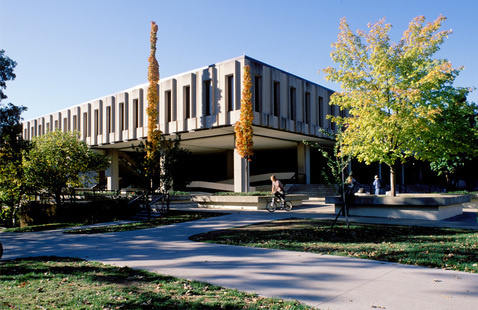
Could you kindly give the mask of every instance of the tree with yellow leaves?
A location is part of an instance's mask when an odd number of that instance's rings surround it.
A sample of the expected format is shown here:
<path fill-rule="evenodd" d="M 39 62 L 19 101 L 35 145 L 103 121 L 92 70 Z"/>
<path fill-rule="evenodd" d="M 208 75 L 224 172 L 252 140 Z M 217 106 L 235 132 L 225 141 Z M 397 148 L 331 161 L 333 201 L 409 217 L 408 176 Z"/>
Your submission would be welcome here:
<path fill-rule="evenodd" d="M 149 64 L 148 71 L 148 79 L 149 83 L 147 95 L 147 100 L 148 104 L 147 108 L 148 124 L 147 140 L 151 145 L 151 150 L 148 150 L 147 157 L 152 157 L 151 153 L 157 148 L 159 147 L 159 137 L 162 133 L 158 128 L 158 110 L 157 106 L 159 101 L 158 89 L 159 77 L 159 65 L 156 56 L 156 51 L 157 33 L 158 27 L 154 21 L 151 21 L 151 29 L 150 42 L 151 48 L 150 55 L 148 59 Z"/>
<path fill-rule="evenodd" d="M 422 15 L 412 20 L 398 43 L 391 43 L 389 33 L 392 26 L 385 23 L 385 19 L 368 25 L 369 33 L 359 30 L 354 34 L 350 29 L 345 18 L 341 20 L 337 42 L 332 43 L 331 58 L 340 68 L 329 67 L 324 70 L 327 80 L 341 83 L 342 90 L 331 97 L 331 103 L 349 111 L 349 117 L 331 117 L 332 121 L 342 124 L 344 129 L 341 133 L 343 151 L 368 164 L 375 162 L 386 163 L 391 169 L 391 195 L 395 196 L 395 164 L 402 163 L 412 157 L 422 160 L 434 161 L 441 157 L 474 151 L 461 133 L 458 141 L 453 135 L 464 128 L 455 128 L 450 132 L 450 126 L 443 128 L 440 123 L 447 111 L 459 109 L 459 105 L 468 106 L 468 102 L 458 100 L 469 93 L 469 89 L 453 87 L 453 82 L 463 68 L 453 68 L 451 63 L 445 59 L 436 59 L 432 57 L 452 31 L 438 31 L 446 18 L 440 15 L 435 21 L 426 23 Z M 476 129 L 466 128 L 466 136 L 476 134 Z"/>
<path fill-rule="evenodd" d="M 250 68 L 247 64 L 244 68 L 242 97 L 241 100 L 240 121 L 236 122 L 234 129 L 235 133 L 235 144 L 236 150 L 241 157 L 246 159 L 246 177 L 248 174 L 248 162 L 251 161 L 251 157 L 253 154 L 252 148 L 253 144 L 253 131 L 252 124 L 254 116 L 252 104 L 252 96 L 251 89 L 252 85 L 250 73 Z"/>

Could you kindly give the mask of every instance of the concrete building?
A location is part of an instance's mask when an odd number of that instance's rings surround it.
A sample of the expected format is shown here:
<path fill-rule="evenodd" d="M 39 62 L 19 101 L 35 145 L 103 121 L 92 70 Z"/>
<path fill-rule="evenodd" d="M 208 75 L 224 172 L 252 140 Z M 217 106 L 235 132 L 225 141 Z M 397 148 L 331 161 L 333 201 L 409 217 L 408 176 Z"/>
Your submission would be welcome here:
<path fill-rule="evenodd" d="M 270 173 L 288 173 L 294 175 L 297 183 L 309 184 L 319 169 L 310 148 L 302 143 L 304 139 L 331 146 L 334 142 L 319 133 L 319 129 L 335 130 L 334 125 L 325 116 L 341 113 L 337 107 L 329 105 L 329 98 L 334 91 L 246 56 L 242 56 L 177 75 L 161 79 L 159 83 L 159 126 L 164 135 L 172 137 L 180 134 L 182 147 L 190 150 L 193 154 L 191 173 L 194 181 L 224 185 L 226 190 L 246 191 L 245 161 L 234 151 L 234 124 L 239 120 L 244 66 L 249 64 L 252 80 L 252 98 L 254 110 L 254 155 L 249 171 L 252 181 L 268 179 Z M 27 139 L 55 130 L 78 131 L 81 137 L 91 148 L 103 150 L 112 157 L 112 165 L 106 172 L 107 189 L 116 190 L 123 186 L 119 181 L 126 178 L 120 161 L 128 159 L 127 153 L 132 151 L 132 147 L 147 136 L 147 83 L 117 93 L 99 98 L 24 122 L 23 135 Z M 199 188 L 201 183 L 195 183 Z"/>

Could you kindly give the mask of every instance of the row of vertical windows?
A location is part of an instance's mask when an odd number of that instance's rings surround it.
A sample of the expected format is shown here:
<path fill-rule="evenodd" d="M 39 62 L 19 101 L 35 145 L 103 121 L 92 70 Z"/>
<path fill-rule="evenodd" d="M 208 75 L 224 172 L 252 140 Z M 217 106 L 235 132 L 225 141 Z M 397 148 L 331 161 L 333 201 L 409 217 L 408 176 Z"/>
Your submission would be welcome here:
<path fill-rule="evenodd" d="M 262 77 L 259 75 L 255 75 L 254 80 L 254 112 L 262 112 Z M 297 112 L 297 92 L 295 87 L 290 87 L 289 92 L 289 96 L 288 115 L 291 120 L 296 121 L 297 119 L 296 110 Z M 274 81 L 273 88 L 272 109 L 272 113 L 275 117 L 280 115 L 280 82 Z M 311 92 L 305 92 L 304 99 L 305 105 L 303 118 L 305 123 L 311 123 L 311 117 L 310 113 L 311 109 Z M 323 109 L 324 99 L 321 95 L 318 98 L 318 106 L 317 113 L 318 123 L 319 127 L 323 127 L 323 118 L 324 114 Z"/>
<path fill-rule="evenodd" d="M 106 114 L 103 118 L 101 111 L 96 108 L 93 112 L 93 125 L 90 129 L 88 125 L 91 116 L 86 112 L 82 114 L 83 120 L 80 127 L 80 115 L 72 115 L 72 124 L 69 124 L 69 118 L 63 118 L 63 130 L 69 130 L 71 125 L 71 130 L 81 130 L 84 138 L 90 137 L 92 133 L 95 135 L 101 134 L 104 128 L 107 134 L 114 132 L 117 127 L 120 131 L 127 129 L 131 124 L 132 129 L 143 127 L 143 108 L 138 99 L 133 99 L 131 110 L 128 112 L 128 105 L 121 101 L 117 106 L 118 124 L 115 125 L 115 116 L 116 112 L 114 106 L 106 106 L 104 112 Z M 297 115 L 298 110 L 297 103 L 297 89 L 294 87 L 289 87 L 289 103 L 286 111 L 284 111 L 292 121 L 302 118 L 305 123 L 310 123 L 316 117 L 311 115 L 312 107 L 312 102 L 311 93 L 307 91 L 302 93 L 304 105 L 302 115 Z M 203 112 L 207 117 L 218 112 L 214 110 L 214 101 L 212 80 L 209 79 L 202 82 L 202 92 Z M 224 91 L 225 109 L 227 112 L 235 110 L 236 105 L 235 98 L 237 99 L 235 86 L 234 75 L 226 75 L 224 82 L 225 87 Z M 259 113 L 263 112 L 263 80 L 261 75 L 255 75 L 253 79 L 253 102 L 254 111 Z M 188 119 L 196 116 L 193 100 L 195 101 L 190 84 L 183 87 L 183 100 L 182 104 L 185 118 Z M 167 122 L 176 121 L 178 117 L 173 98 L 172 90 L 166 90 L 164 94 L 165 109 Z M 272 98 L 272 115 L 279 117 L 281 114 L 281 85 L 279 81 L 273 81 Z M 324 117 L 327 112 L 334 115 L 334 107 L 324 108 L 324 98 L 318 95 L 317 120 L 319 127 L 324 127 Z M 60 121 L 54 121 L 54 127 L 57 128 L 62 125 Z M 42 133 L 40 125 L 38 128 L 40 134 Z M 44 127 L 50 128 L 50 123 Z M 330 129 L 334 129 L 332 123 Z M 128 116 L 129 113 L 133 113 L 132 115 Z"/>

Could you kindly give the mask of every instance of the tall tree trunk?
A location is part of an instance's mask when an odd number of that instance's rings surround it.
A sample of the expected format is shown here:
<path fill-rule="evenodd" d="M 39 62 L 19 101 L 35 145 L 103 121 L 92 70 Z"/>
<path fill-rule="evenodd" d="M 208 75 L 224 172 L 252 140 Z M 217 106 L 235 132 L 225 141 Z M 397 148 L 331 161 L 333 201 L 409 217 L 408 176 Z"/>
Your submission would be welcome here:
<path fill-rule="evenodd" d="M 249 168 L 250 170 L 249 163 L 249 157 L 246 157 L 245 168 L 245 173 L 244 178 L 245 176 L 245 182 L 246 186 L 245 187 L 245 191 L 246 193 L 250 192 L 250 180 L 249 175 L 250 177 L 250 173 Z"/>
<path fill-rule="evenodd" d="M 396 191 L 395 186 L 396 182 L 395 167 L 394 165 L 389 165 L 390 169 L 390 195 L 391 197 L 395 197 L 396 195 Z"/>

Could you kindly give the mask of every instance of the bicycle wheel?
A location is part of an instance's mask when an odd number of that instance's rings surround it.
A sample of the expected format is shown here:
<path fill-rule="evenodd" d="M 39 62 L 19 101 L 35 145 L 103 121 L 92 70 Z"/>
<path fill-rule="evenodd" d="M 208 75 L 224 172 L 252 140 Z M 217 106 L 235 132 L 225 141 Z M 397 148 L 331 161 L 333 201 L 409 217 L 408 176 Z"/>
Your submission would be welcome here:
<path fill-rule="evenodd" d="M 284 209 L 287 211 L 290 211 L 292 208 L 292 203 L 289 201 L 285 201 Z"/>
<path fill-rule="evenodd" d="M 273 201 L 271 201 L 266 204 L 266 209 L 270 212 L 274 212 L 277 208 L 277 206 L 275 202 Z"/>

